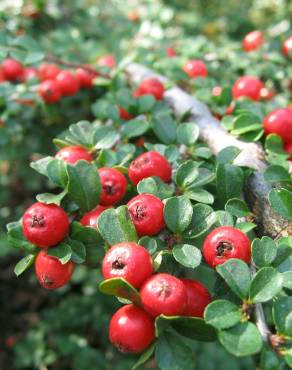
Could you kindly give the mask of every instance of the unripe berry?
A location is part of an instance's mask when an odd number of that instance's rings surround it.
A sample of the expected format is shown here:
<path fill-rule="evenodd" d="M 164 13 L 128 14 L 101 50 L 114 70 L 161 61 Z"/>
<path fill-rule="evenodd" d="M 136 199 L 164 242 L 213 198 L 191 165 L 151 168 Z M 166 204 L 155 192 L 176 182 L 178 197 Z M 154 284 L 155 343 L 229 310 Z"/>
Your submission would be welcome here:
<path fill-rule="evenodd" d="M 291 56 L 292 50 L 292 36 L 291 36 L 286 40 L 285 40 L 282 46 L 282 52 L 286 57 Z"/>
<path fill-rule="evenodd" d="M 61 95 L 59 87 L 56 81 L 54 80 L 46 80 L 39 85 L 39 94 L 46 103 L 51 104 L 58 102 L 61 98 Z"/>
<path fill-rule="evenodd" d="M 55 245 L 62 241 L 66 236 L 69 230 L 69 220 L 67 215 L 63 209 L 59 206 L 54 204 L 46 204 L 38 202 L 34 204 L 26 210 L 23 216 L 22 221 L 23 233 L 27 240 L 40 247 L 50 247 Z"/>
<path fill-rule="evenodd" d="M 205 308 L 211 301 L 211 297 L 209 292 L 207 288 L 203 284 L 198 281 L 189 279 L 181 279 L 185 286 L 187 294 L 187 302 L 186 307 L 184 312 L 184 316 L 203 317 L 204 312 Z"/>
<path fill-rule="evenodd" d="M 279 135 L 285 143 L 292 142 L 292 110 L 285 108 L 280 108 L 273 111 L 264 118 L 263 124 L 265 131 L 266 135 L 273 133 Z"/>
<path fill-rule="evenodd" d="M 101 188 L 100 205 L 107 206 L 112 205 L 118 202 L 125 196 L 127 189 L 128 184 L 126 179 L 124 175 L 119 171 L 113 168 L 104 168 L 106 167 L 98 169 L 101 183 Z"/>
<path fill-rule="evenodd" d="M 260 100 L 260 92 L 261 90 L 264 86 L 262 82 L 258 79 L 256 77 L 250 76 L 243 76 L 237 80 L 233 86 L 232 90 L 234 99 L 238 99 L 242 97 L 247 97 L 251 99 L 252 100 L 256 101 Z"/>
<path fill-rule="evenodd" d="M 12 81 L 16 81 L 17 79 L 21 78 L 23 71 L 23 65 L 19 62 L 17 60 L 10 58 L 8 58 L 4 60 L 2 64 L 2 71 L 6 80 Z"/>
<path fill-rule="evenodd" d="M 200 77 L 204 78 L 208 76 L 208 71 L 206 66 L 204 62 L 200 60 L 188 60 L 190 61 L 186 62 L 182 69 L 190 78 L 195 78 Z"/>
<path fill-rule="evenodd" d="M 76 77 L 72 72 L 65 70 L 60 72 L 59 72 L 56 78 L 58 85 L 62 95 L 65 96 L 72 96 L 76 94 L 79 90 L 80 86 L 78 81 Z"/>
<path fill-rule="evenodd" d="M 143 283 L 153 272 L 152 260 L 150 254 L 144 247 L 132 242 L 122 242 L 111 247 L 106 254 L 102 263 L 102 272 L 105 279 L 119 277 L 124 279 L 136 288 L 140 288 Z"/>
<path fill-rule="evenodd" d="M 84 214 L 80 221 L 80 223 L 84 226 L 89 226 L 94 228 L 98 228 L 97 221 L 101 213 L 110 207 L 106 207 L 99 205 L 96 208 Z"/>
<path fill-rule="evenodd" d="M 142 352 L 154 341 L 155 337 L 154 321 L 145 311 L 131 304 L 122 307 L 112 317 L 109 328 L 109 336 L 110 342 L 122 352 L 127 353 L 138 353 Z"/>
<path fill-rule="evenodd" d="M 48 255 L 46 251 L 42 251 L 36 256 L 35 266 L 35 270 L 36 276 L 40 284 L 45 288 L 51 290 L 57 289 L 67 284 L 70 280 L 74 270 L 75 264 L 71 261 L 63 264 L 55 257 Z"/>
<path fill-rule="evenodd" d="M 232 258 L 240 259 L 247 263 L 251 262 L 250 261 L 251 255 L 251 243 L 249 239 L 241 230 L 228 226 L 222 226 L 224 227 L 219 227 L 210 232 L 204 241 L 203 248 L 203 254 L 205 259 L 209 266 L 214 268 L 218 265 L 223 263 Z"/>
<path fill-rule="evenodd" d="M 93 159 L 91 155 L 85 148 L 78 146 L 68 146 L 61 149 L 56 153 L 55 158 L 65 161 L 65 162 L 70 164 L 74 164 L 80 160 L 90 161 L 94 160 Z"/>
<path fill-rule="evenodd" d="M 58 66 L 54 64 L 49 64 L 45 63 L 41 65 L 38 70 L 39 79 L 42 81 L 50 80 L 54 80 L 57 76 L 60 71 L 59 67 Z"/>
<path fill-rule="evenodd" d="M 260 48 L 264 42 L 264 36 L 263 32 L 259 31 L 258 29 L 247 34 L 244 38 L 242 44 L 243 49 L 247 52 L 250 52 L 256 50 Z"/>
<path fill-rule="evenodd" d="M 137 89 L 136 94 L 138 96 L 143 96 L 148 94 L 153 96 L 156 100 L 161 100 L 163 99 L 164 91 L 164 87 L 162 83 L 156 78 L 148 78 L 141 82 Z"/>

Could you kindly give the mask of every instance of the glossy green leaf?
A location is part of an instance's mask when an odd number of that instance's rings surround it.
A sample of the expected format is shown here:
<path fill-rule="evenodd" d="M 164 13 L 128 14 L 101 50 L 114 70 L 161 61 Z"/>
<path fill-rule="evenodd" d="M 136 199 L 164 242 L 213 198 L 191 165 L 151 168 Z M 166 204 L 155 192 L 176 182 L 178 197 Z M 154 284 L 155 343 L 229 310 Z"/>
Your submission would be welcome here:
<path fill-rule="evenodd" d="M 184 232 L 184 236 L 187 238 L 194 238 L 199 236 L 206 232 L 217 220 L 217 218 L 216 214 L 210 206 L 203 204 L 198 203 L 200 204 L 196 204 L 193 208 L 193 213 L 190 224 L 186 231 Z"/>
<path fill-rule="evenodd" d="M 186 187 L 191 185 L 196 179 L 199 175 L 198 162 L 192 161 L 193 160 L 188 160 L 179 166 L 176 173 L 175 180 L 178 186 L 181 187 Z"/>
<path fill-rule="evenodd" d="M 238 155 L 239 155 L 241 151 L 238 147 L 230 146 L 221 150 L 218 154 L 216 158 L 217 163 L 224 164 L 229 163 L 233 163 L 233 162 Z"/>
<path fill-rule="evenodd" d="M 218 329 L 226 329 L 231 327 L 239 323 L 242 318 L 242 314 L 239 307 L 229 301 L 225 300 L 217 300 L 210 303 L 206 308 L 204 313 L 204 317 L 207 324 L 211 325 Z"/>
<path fill-rule="evenodd" d="M 149 177 L 140 181 L 137 186 L 137 190 L 139 194 L 144 194 L 142 193 L 151 194 L 163 200 L 172 196 L 174 192 L 174 189 L 169 185 L 164 182 L 158 177 Z"/>
<path fill-rule="evenodd" d="M 254 239 L 252 243 L 252 257 L 254 262 L 258 267 L 262 267 L 270 265 L 274 260 L 276 258 L 277 252 L 277 247 L 273 239 L 270 238 L 266 236 L 265 236 L 261 239 L 257 239 L 259 238 Z"/>
<path fill-rule="evenodd" d="M 199 136 L 199 128 L 196 124 L 192 123 L 181 123 L 177 128 L 177 139 L 180 144 L 183 144 L 187 146 L 193 145 L 197 140 Z"/>
<path fill-rule="evenodd" d="M 148 347 L 142 354 L 139 358 L 138 360 L 132 368 L 132 370 L 137 370 L 140 366 L 144 364 L 150 359 L 153 354 L 155 350 L 155 343 L 154 343 Z"/>
<path fill-rule="evenodd" d="M 190 200 L 183 196 L 178 197 L 174 197 L 167 200 L 165 204 L 164 211 L 164 217 L 166 224 L 169 229 L 175 233 L 180 233 L 184 231 L 189 225 L 191 221 L 193 210 Z"/>
<path fill-rule="evenodd" d="M 47 252 L 48 255 L 55 257 L 63 264 L 66 264 L 71 258 L 72 254 L 72 250 L 69 244 L 65 243 L 62 243 L 54 247 L 49 248 Z"/>
<path fill-rule="evenodd" d="M 240 199 L 236 198 L 234 198 L 228 200 L 225 206 L 225 210 L 237 217 L 243 217 L 247 216 L 250 212 L 245 202 Z"/>
<path fill-rule="evenodd" d="M 14 272 L 16 276 L 19 276 L 33 264 L 35 260 L 36 256 L 35 254 L 29 254 L 21 259 L 16 265 L 14 269 Z"/>
<path fill-rule="evenodd" d="M 292 192 L 286 189 L 281 188 L 283 189 L 272 189 L 269 194 L 268 198 L 271 205 L 275 210 L 285 218 L 289 220 L 292 220 L 292 206 L 291 208 L 292 200 Z"/>
<path fill-rule="evenodd" d="M 200 265 L 202 257 L 201 251 L 196 247 L 192 245 L 187 244 L 183 244 L 181 245 L 175 245 L 172 250 L 174 258 L 176 259 L 176 261 L 186 267 L 193 268 L 193 269 Z"/>
<path fill-rule="evenodd" d="M 109 279 L 102 281 L 99 285 L 99 290 L 104 294 L 110 295 L 126 299 L 130 301 L 139 306 L 141 306 L 142 305 L 140 296 L 138 291 L 130 284 L 124 279 L 122 278 L 111 278 L 113 279 Z"/>
<path fill-rule="evenodd" d="M 283 279 L 282 275 L 273 268 L 271 267 L 262 267 L 256 274 L 253 278 L 250 288 L 250 298 L 253 303 L 258 303 L 265 302 L 270 300 L 281 291 Z"/>
<path fill-rule="evenodd" d="M 291 296 L 287 297 L 281 297 L 274 302 L 273 305 L 273 317 L 276 328 L 278 334 L 286 336 L 292 337 L 292 298 Z"/>

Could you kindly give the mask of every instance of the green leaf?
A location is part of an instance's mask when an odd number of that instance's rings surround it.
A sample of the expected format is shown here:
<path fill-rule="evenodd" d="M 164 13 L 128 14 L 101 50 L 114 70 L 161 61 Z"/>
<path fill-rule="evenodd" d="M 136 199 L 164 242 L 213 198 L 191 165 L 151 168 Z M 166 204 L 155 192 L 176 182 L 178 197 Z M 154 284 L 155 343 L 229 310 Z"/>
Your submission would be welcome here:
<path fill-rule="evenodd" d="M 258 131 L 262 129 L 262 123 L 258 122 L 261 120 L 256 116 L 251 114 L 243 114 L 236 117 L 231 134 L 236 136 L 248 133 L 255 131 Z"/>
<path fill-rule="evenodd" d="M 190 189 L 192 190 L 188 190 L 184 192 L 184 195 L 188 198 L 195 201 L 202 203 L 209 204 L 213 204 L 214 202 L 214 196 L 206 190 L 205 189 L 195 188 Z"/>
<path fill-rule="evenodd" d="M 281 297 L 274 302 L 273 307 L 273 317 L 274 321 L 277 331 L 278 334 L 286 336 L 292 337 L 292 298 L 291 296 L 289 297 Z"/>
<path fill-rule="evenodd" d="M 217 271 L 225 281 L 231 289 L 239 298 L 244 299 L 248 297 L 250 286 L 251 279 L 250 272 L 249 268 L 247 264 L 241 260 L 237 259 L 229 259 L 223 264 L 217 266 L 216 269 Z"/>
<path fill-rule="evenodd" d="M 98 150 L 112 148 L 116 143 L 119 138 L 119 136 L 115 129 L 109 126 L 103 126 L 96 129 L 94 135 L 93 140 L 94 148 Z"/>
<path fill-rule="evenodd" d="M 199 128 L 196 124 L 192 123 L 181 123 L 177 128 L 177 139 L 179 143 L 188 146 L 193 145 L 197 140 L 199 136 Z"/>
<path fill-rule="evenodd" d="M 287 348 L 289 349 L 285 349 L 283 352 L 285 360 L 289 367 L 292 368 L 292 348 Z"/>
<path fill-rule="evenodd" d="M 204 316 L 206 323 L 211 325 L 218 329 L 226 329 L 232 327 L 240 322 L 242 318 L 242 314 L 239 307 L 229 301 L 225 300 L 217 300 L 211 303 L 205 308 Z"/>
<path fill-rule="evenodd" d="M 115 209 L 108 209 L 101 214 L 98 219 L 98 228 L 102 236 L 110 245 L 114 245 L 121 242 L 128 241 L 132 241 L 136 242 L 138 240 L 136 230 L 133 224 L 127 208 L 126 206 L 122 206 Z"/>
<path fill-rule="evenodd" d="M 86 161 L 80 160 L 74 165 L 67 165 L 68 181 L 68 193 L 70 197 L 80 208 L 84 212 L 89 211 L 96 207 L 99 201 L 100 194 L 101 188 L 99 175 L 96 166 L 92 163 Z"/>
<path fill-rule="evenodd" d="M 216 224 L 217 227 L 224 226 L 234 226 L 234 221 L 233 217 L 229 212 L 220 210 L 218 211 L 216 211 L 216 215 L 217 219 Z"/>
<path fill-rule="evenodd" d="M 28 53 L 24 61 L 24 64 L 27 65 L 32 64 L 39 63 L 44 59 L 45 55 L 42 51 L 32 51 Z"/>
<path fill-rule="evenodd" d="M 244 178 L 242 169 L 234 165 L 226 163 L 228 164 L 220 164 L 217 166 L 216 177 L 217 189 L 217 193 L 218 197 L 224 205 L 229 199 L 236 198 L 240 198 L 243 188 L 243 184 Z"/>
<path fill-rule="evenodd" d="M 257 328 L 253 323 L 249 322 L 244 322 L 246 323 L 241 323 L 230 329 L 226 330 L 219 331 L 218 338 L 220 342 L 228 352 L 238 357 L 245 356 L 249 356 L 257 353 L 261 350 L 262 346 L 262 340 L 259 332 Z"/>
<path fill-rule="evenodd" d="M 69 244 L 65 243 L 62 243 L 55 247 L 52 247 L 48 249 L 47 254 L 51 256 L 56 257 L 62 264 L 66 264 L 71 258 L 72 254 L 72 250 Z"/>
<path fill-rule="evenodd" d="M 39 173 L 43 175 L 47 176 L 47 167 L 50 162 L 54 160 L 54 158 L 49 156 L 48 156 L 36 161 L 30 163 L 31 168 L 32 168 L 38 172 Z"/>
<path fill-rule="evenodd" d="M 155 343 L 154 343 L 148 347 L 142 354 L 138 360 L 132 368 L 132 370 L 136 370 L 142 365 L 148 361 L 153 354 L 155 349 Z"/>
<path fill-rule="evenodd" d="M 164 182 L 158 177 L 149 177 L 140 181 L 137 186 L 137 190 L 139 194 L 144 194 L 142 193 L 151 194 L 163 200 L 172 196 L 174 192 L 174 189 L 170 186 Z"/>
<path fill-rule="evenodd" d="M 265 302 L 270 300 L 281 291 L 282 287 L 283 278 L 281 274 L 271 267 L 262 267 L 256 274 L 253 278 L 250 288 L 250 298 L 253 303 L 258 303 Z"/>
<path fill-rule="evenodd" d="M 99 290 L 104 294 L 110 295 L 126 299 L 130 301 L 139 306 L 141 306 L 142 305 L 140 296 L 138 291 L 130 284 L 124 279 L 122 278 L 111 278 L 113 279 L 109 279 L 102 281 L 99 285 Z"/>
<path fill-rule="evenodd" d="M 292 219 L 292 206 L 291 208 L 292 200 L 292 192 L 282 188 L 283 189 L 272 189 L 269 193 L 268 197 L 270 203 L 273 208 L 285 218 L 291 221 Z"/>
<path fill-rule="evenodd" d="M 164 218 L 168 228 L 175 233 L 180 233 L 184 231 L 189 225 L 191 221 L 193 210 L 190 200 L 183 196 L 179 196 L 181 197 L 176 197 L 170 198 L 166 201 L 164 209 Z"/>
<path fill-rule="evenodd" d="M 193 212 L 190 225 L 184 233 L 184 236 L 191 239 L 199 236 L 206 232 L 217 220 L 217 218 L 216 214 L 210 206 L 203 204 L 198 203 L 200 204 L 196 204 L 193 208 Z"/>
<path fill-rule="evenodd" d="M 176 138 L 176 123 L 168 112 L 161 112 L 163 113 L 159 113 L 154 116 L 153 125 L 153 130 L 155 134 L 162 143 L 166 144 L 170 144 L 175 142 Z"/>
<path fill-rule="evenodd" d="M 292 271 L 287 271 L 283 273 L 282 272 L 283 278 L 283 287 L 288 289 L 292 290 Z"/>
<path fill-rule="evenodd" d="M 66 136 L 66 140 L 75 145 L 79 145 L 84 146 L 84 147 L 89 149 L 90 148 L 94 145 L 94 140 L 93 140 L 96 129 L 96 128 L 93 124 L 88 121 L 82 120 L 75 124 L 70 125 L 69 130 L 69 135 Z"/>
<path fill-rule="evenodd" d="M 155 253 L 159 246 L 162 247 L 164 246 L 161 240 L 157 238 L 147 236 L 143 236 L 139 241 L 138 244 L 144 246 L 148 251 L 151 255 Z"/>
<path fill-rule="evenodd" d="M 151 110 L 154 106 L 156 101 L 154 97 L 151 95 L 145 95 L 138 98 L 138 109 L 139 113 L 146 113 L 151 111 Z"/>
<path fill-rule="evenodd" d="M 292 255 L 292 247 L 288 245 L 280 243 L 277 248 L 277 255 L 272 264 L 274 266 L 272 267 L 277 267 L 281 265 L 287 258 Z"/>
<path fill-rule="evenodd" d="M 225 210 L 237 217 L 243 217 L 247 216 L 250 212 L 245 202 L 240 199 L 236 198 L 234 198 L 228 200 L 225 206 Z"/>
<path fill-rule="evenodd" d="M 40 194 L 37 195 L 36 198 L 38 201 L 39 202 L 47 204 L 56 204 L 60 206 L 61 203 L 63 199 L 67 194 L 67 190 L 63 190 L 61 193 L 57 194 L 46 193 Z"/>
<path fill-rule="evenodd" d="M 257 225 L 249 222 L 240 222 L 235 224 L 235 228 L 236 228 L 247 234 L 249 232 L 255 228 L 257 227 Z"/>
<path fill-rule="evenodd" d="M 191 190 L 194 188 L 196 191 L 196 188 L 200 187 L 207 184 L 208 183 L 212 182 L 215 178 L 215 173 L 205 168 L 200 168 L 198 169 L 199 173 L 198 177 L 193 181 L 191 186 L 187 188 L 189 189 L 187 190 Z"/>
<path fill-rule="evenodd" d="M 200 265 L 202 257 L 201 252 L 198 248 L 192 245 L 187 244 L 183 244 L 181 245 L 175 245 L 172 250 L 173 251 L 173 255 L 176 261 L 186 267 L 193 268 L 193 269 Z"/>
<path fill-rule="evenodd" d="M 47 175 L 50 180 L 56 185 L 65 189 L 67 187 L 68 181 L 68 175 L 66 169 L 66 163 L 63 161 L 59 159 L 53 159 L 48 163 L 47 168 Z"/>
<path fill-rule="evenodd" d="M 14 273 L 18 276 L 20 275 L 34 263 L 36 256 L 35 254 L 29 254 L 21 259 L 16 265 L 14 269 Z"/>
<path fill-rule="evenodd" d="M 38 249 L 38 247 L 26 240 L 26 239 L 23 234 L 22 225 L 21 221 L 16 221 L 18 222 L 13 222 L 8 224 L 7 227 L 8 234 L 7 235 L 7 240 L 10 246 L 17 248 L 23 249 L 30 253 L 35 253 Z"/>
<path fill-rule="evenodd" d="M 146 118 L 147 117 L 141 116 L 140 117 L 127 121 L 122 127 L 121 134 L 122 138 L 128 138 L 128 139 L 140 136 L 147 132 L 150 127 L 149 123 Z"/>
<path fill-rule="evenodd" d="M 258 267 L 262 267 L 270 265 L 274 260 L 276 258 L 277 252 L 277 247 L 274 241 L 270 238 L 266 236 L 265 236 L 261 239 L 257 239 L 259 238 L 254 239 L 252 243 L 252 257 L 254 262 Z"/>
<path fill-rule="evenodd" d="M 187 187 L 191 185 L 196 179 L 199 175 L 199 171 L 198 167 L 199 163 L 191 160 L 188 160 L 179 166 L 176 173 L 175 180 L 178 186 L 181 187 Z"/>
<path fill-rule="evenodd" d="M 86 249 L 83 243 L 79 241 L 70 239 L 70 245 L 72 253 L 71 260 L 72 258 L 72 261 L 78 264 L 79 264 L 83 263 L 86 259 Z"/>
<path fill-rule="evenodd" d="M 230 146 L 221 150 L 218 154 L 216 158 L 217 163 L 224 164 L 228 163 L 232 164 L 235 158 L 239 155 L 241 151 L 238 147 Z"/>
<path fill-rule="evenodd" d="M 258 367 L 262 370 L 279 370 L 280 361 L 276 353 L 271 349 L 269 345 L 265 344 L 264 348 L 262 349 L 260 361 L 260 367 Z"/>
<path fill-rule="evenodd" d="M 264 173 L 264 177 L 265 181 L 270 182 L 276 182 L 287 181 L 291 182 L 292 181 L 291 176 L 287 170 L 281 166 L 277 165 L 271 165 L 266 169 Z"/>
<path fill-rule="evenodd" d="M 275 134 L 271 134 L 267 136 L 265 142 L 265 148 L 267 152 L 271 152 L 273 153 L 287 155 L 283 148 L 283 142 L 280 136 L 279 136 Z"/>

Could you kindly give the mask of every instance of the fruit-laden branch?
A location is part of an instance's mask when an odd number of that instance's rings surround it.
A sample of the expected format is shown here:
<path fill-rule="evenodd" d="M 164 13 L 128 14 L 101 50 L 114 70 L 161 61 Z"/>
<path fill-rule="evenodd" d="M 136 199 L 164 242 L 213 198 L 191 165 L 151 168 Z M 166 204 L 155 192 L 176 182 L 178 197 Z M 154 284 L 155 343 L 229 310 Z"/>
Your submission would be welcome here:
<path fill-rule="evenodd" d="M 258 230 L 260 235 L 269 235 L 273 237 L 287 236 L 292 234 L 292 223 L 286 220 L 273 210 L 268 201 L 268 194 L 272 187 L 263 179 L 263 172 L 267 165 L 265 161 L 265 154 L 263 149 L 260 144 L 244 142 L 239 140 L 227 132 L 220 123 L 211 113 L 207 106 L 177 86 L 174 86 L 167 90 L 164 96 L 167 103 L 172 107 L 174 114 L 179 117 L 189 110 L 191 120 L 199 126 L 200 130 L 200 139 L 207 144 L 215 155 L 224 148 L 230 146 L 237 146 L 241 151 L 240 155 L 235 159 L 235 164 L 252 168 L 256 171 L 247 180 L 245 192 L 245 197 L 248 204 L 255 217 L 255 220 L 259 226 Z M 144 78 L 156 77 L 164 83 L 168 82 L 166 78 L 139 64 L 132 63 L 127 66 L 125 70 L 129 77 L 133 82 L 140 83 Z"/>

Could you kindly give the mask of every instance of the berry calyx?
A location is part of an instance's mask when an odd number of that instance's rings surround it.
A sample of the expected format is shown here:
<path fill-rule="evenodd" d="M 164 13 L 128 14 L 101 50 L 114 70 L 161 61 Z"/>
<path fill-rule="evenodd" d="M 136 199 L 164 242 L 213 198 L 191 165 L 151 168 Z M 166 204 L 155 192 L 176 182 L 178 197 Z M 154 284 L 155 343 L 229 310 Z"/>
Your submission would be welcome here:
<path fill-rule="evenodd" d="M 127 353 L 138 353 L 142 352 L 154 341 L 155 337 L 154 321 L 144 310 L 131 304 L 122 307 L 112 317 L 109 327 L 109 336 L 110 342 L 122 352 Z"/>
<path fill-rule="evenodd" d="M 89 226 L 94 228 L 98 228 L 97 221 L 101 213 L 110 207 L 106 207 L 99 205 L 96 208 L 84 214 L 82 218 L 80 219 L 80 223 L 84 226 Z"/>
<path fill-rule="evenodd" d="M 158 198 L 152 195 L 148 194 L 141 194 L 136 196 L 129 201 L 127 205 L 133 223 L 139 236 L 148 235 L 156 235 L 163 229 L 165 225 L 163 212 L 164 208 L 163 202 Z"/>
<path fill-rule="evenodd" d="M 116 63 L 115 57 L 113 55 L 109 54 L 110 55 L 105 55 L 99 58 L 97 62 L 98 65 L 103 67 L 107 67 L 107 68 L 111 69 L 115 67 Z"/>
<path fill-rule="evenodd" d="M 74 262 L 70 261 L 64 264 L 63 264 L 55 257 L 48 255 L 46 250 L 39 252 L 36 258 L 35 265 L 35 270 L 36 276 L 40 284 L 46 289 L 52 290 L 57 289 L 65 285 L 69 282 L 74 271 L 75 266 Z"/>
<path fill-rule="evenodd" d="M 205 308 L 211 301 L 211 297 L 209 292 L 207 288 L 203 284 L 198 281 L 190 279 L 181 279 L 185 286 L 187 294 L 187 301 L 185 310 L 183 314 L 184 316 L 203 317 L 204 312 Z"/>
<path fill-rule="evenodd" d="M 58 102 L 61 98 L 61 93 L 58 84 L 55 80 L 46 80 L 39 85 L 39 94 L 46 103 L 51 104 Z"/>
<path fill-rule="evenodd" d="M 264 42 L 264 36 L 263 32 L 259 31 L 258 29 L 247 34 L 244 38 L 242 44 L 243 49 L 247 52 L 255 51 L 256 50 L 260 48 Z"/>
<path fill-rule="evenodd" d="M 250 261 L 251 255 L 251 243 L 249 239 L 243 232 L 238 229 L 228 226 L 222 226 L 224 227 L 219 227 L 210 232 L 204 241 L 203 248 L 203 254 L 205 259 L 209 266 L 214 268 L 218 265 L 223 263 L 228 260 L 232 258 L 240 259 L 247 263 L 251 262 Z"/>
<path fill-rule="evenodd" d="M 141 82 L 136 91 L 136 96 L 143 96 L 147 94 L 151 95 L 157 100 L 161 100 L 163 99 L 164 91 L 164 87 L 162 83 L 156 78 L 149 78 Z"/>
<path fill-rule="evenodd" d="M 292 36 L 291 36 L 286 40 L 285 40 L 282 46 L 282 52 L 286 57 L 291 56 L 292 50 Z"/>
<path fill-rule="evenodd" d="M 106 167 L 98 169 L 100 178 L 101 186 L 100 205 L 107 206 L 112 205 L 118 202 L 125 196 L 127 189 L 128 184 L 126 179 L 124 175 L 119 171 L 113 168 L 104 168 Z"/>
<path fill-rule="evenodd" d="M 187 299 L 187 292 L 184 283 L 176 277 L 166 273 L 159 273 L 154 275 L 153 275 L 144 282 L 140 291 L 141 298 L 144 308 L 151 316 L 156 317 L 162 314 L 170 316 L 182 315 L 186 307 Z"/>
<path fill-rule="evenodd" d="M 130 120 L 134 118 L 134 116 L 132 115 L 122 107 L 119 106 L 118 108 L 119 112 L 120 118 L 124 120 Z"/>
<path fill-rule="evenodd" d="M 55 154 L 55 158 L 65 161 L 65 162 L 70 164 L 74 164 L 80 160 L 90 161 L 94 160 L 93 159 L 91 155 L 85 148 L 78 146 L 68 146 L 61 149 Z"/>
<path fill-rule="evenodd" d="M 264 87 L 263 83 L 258 79 L 256 77 L 250 76 L 243 76 L 237 80 L 233 86 L 232 90 L 234 99 L 238 99 L 242 97 L 246 97 L 252 99 L 250 100 L 259 101 L 261 97 L 260 94 L 261 89 Z"/>
<path fill-rule="evenodd" d="M 266 116 L 263 121 L 263 125 L 265 130 L 266 135 L 273 133 L 279 135 L 285 143 L 292 142 L 292 110 L 285 108 L 280 108 L 273 111 Z"/>
<path fill-rule="evenodd" d="M 23 69 L 24 69 L 22 64 L 16 60 L 11 58 L 8 58 L 4 60 L 2 64 L 2 72 L 6 80 L 13 81 L 15 81 L 21 77 L 23 73 Z"/>
<path fill-rule="evenodd" d="M 55 245 L 62 241 L 68 233 L 69 227 L 69 220 L 67 215 L 63 209 L 59 206 L 54 204 L 46 204 L 37 202 L 27 209 L 24 214 L 22 220 L 23 233 L 26 239 L 32 243 L 40 247 L 50 247 Z"/>
<path fill-rule="evenodd" d="M 203 78 L 208 76 L 208 71 L 206 66 L 204 62 L 200 60 L 190 60 L 186 62 L 182 69 L 190 78 L 196 78 L 201 77 Z"/>
<path fill-rule="evenodd" d="M 172 171 L 171 166 L 167 159 L 159 153 L 154 151 L 150 151 L 140 155 L 133 161 L 131 163 L 128 170 L 128 174 L 131 181 L 136 186 L 142 179 L 154 176 L 160 177 L 164 182 L 169 182 L 171 178 L 171 173 Z"/>
<path fill-rule="evenodd" d="M 50 80 L 54 80 L 57 76 L 60 71 L 59 67 L 58 66 L 54 64 L 50 64 L 44 63 L 38 69 L 38 75 L 40 80 L 43 81 Z"/>
<path fill-rule="evenodd" d="M 56 78 L 56 80 L 62 95 L 65 96 L 72 96 L 76 94 L 79 90 L 80 86 L 78 80 L 75 75 L 71 72 L 66 70 L 59 72 Z"/>
<path fill-rule="evenodd" d="M 138 289 L 143 283 L 153 272 L 153 266 L 151 256 L 145 248 L 133 242 L 122 242 L 111 247 L 104 257 L 102 264 L 102 272 L 105 279 L 117 277 L 123 278 Z"/>

